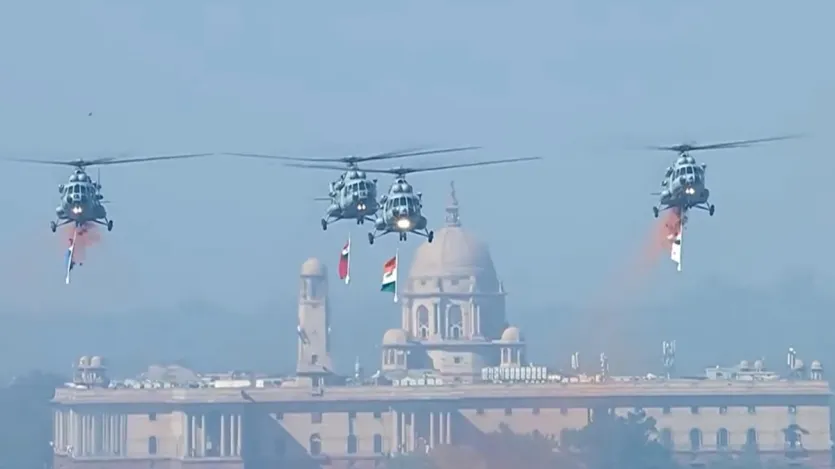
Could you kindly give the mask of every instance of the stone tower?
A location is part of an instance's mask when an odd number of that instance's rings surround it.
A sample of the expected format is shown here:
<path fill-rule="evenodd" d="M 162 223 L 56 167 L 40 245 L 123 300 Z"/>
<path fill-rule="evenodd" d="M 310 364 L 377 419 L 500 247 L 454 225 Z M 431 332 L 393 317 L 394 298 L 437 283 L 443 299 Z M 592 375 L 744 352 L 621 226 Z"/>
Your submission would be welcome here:
<path fill-rule="evenodd" d="M 297 375 L 313 378 L 314 382 L 321 382 L 324 377 L 333 374 L 330 353 L 329 335 L 330 331 L 330 314 L 327 295 L 327 274 L 325 266 L 317 259 L 311 258 L 302 264 L 298 312 L 298 338 Z"/>

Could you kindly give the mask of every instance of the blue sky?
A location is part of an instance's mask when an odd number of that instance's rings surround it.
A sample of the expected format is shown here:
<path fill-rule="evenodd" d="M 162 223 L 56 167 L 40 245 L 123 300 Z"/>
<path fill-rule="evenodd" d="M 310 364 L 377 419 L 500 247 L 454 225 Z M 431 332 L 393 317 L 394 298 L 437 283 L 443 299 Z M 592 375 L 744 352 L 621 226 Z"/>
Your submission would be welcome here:
<path fill-rule="evenodd" d="M 541 155 L 543 162 L 415 175 L 411 180 L 423 193 L 429 222 L 440 227 L 450 179 L 456 180 L 464 224 L 490 245 L 499 274 L 510 292 L 509 313 L 518 323 L 534 324 L 523 312 L 557 304 L 588 305 L 612 275 L 634 256 L 652 222 L 651 195 L 674 156 L 641 151 L 642 145 L 749 138 L 804 131 L 808 138 L 745 150 L 701 154 L 717 215 L 693 214 L 685 242 L 686 272 L 676 276 L 666 261 L 656 269 L 638 303 L 673 303 L 678 295 L 720 283 L 767 289 L 794 271 L 810 272 L 823 283 L 832 280 L 831 176 L 835 167 L 825 137 L 831 133 L 835 70 L 831 62 L 833 4 L 824 1 L 646 2 L 461 1 L 267 2 L 178 1 L 111 2 L 92 0 L 80 4 L 52 1 L 11 3 L 0 13 L 0 154 L 58 159 L 126 152 L 139 155 L 203 151 L 238 151 L 323 156 L 373 152 L 417 145 L 483 145 L 478 153 L 429 157 L 413 164 Z M 310 199 L 323 195 L 333 174 L 285 168 L 274 162 L 217 157 L 205 160 L 104 168 L 103 185 L 116 226 L 90 254 L 69 288 L 62 281 L 62 242 L 47 229 L 68 170 L 4 163 L 7 223 L 0 235 L 3 314 L 60 315 L 216 308 L 236 314 L 271 311 L 294 316 L 299 264 L 309 256 L 322 257 L 332 269 L 349 230 L 361 242 L 365 229 L 345 223 L 322 233 L 318 223 L 324 207 Z M 391 307 L 377 292 L 381 266 L 398 244 L 395 238 L 356 244 L 351 288 L 333 283 L 335 301 Z M 407 260 L 419 241 L 411 238 L 400 252 Z M 391 327 L 399 316 L 391 310 Z"/>

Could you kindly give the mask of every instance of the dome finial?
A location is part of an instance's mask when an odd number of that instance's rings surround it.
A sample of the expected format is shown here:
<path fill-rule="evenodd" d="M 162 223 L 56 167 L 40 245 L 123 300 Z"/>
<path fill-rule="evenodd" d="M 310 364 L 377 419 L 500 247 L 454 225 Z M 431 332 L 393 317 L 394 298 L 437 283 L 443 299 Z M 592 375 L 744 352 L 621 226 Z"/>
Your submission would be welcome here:
<path fill-rule="evenodd" d="M 451 189 L 450 196 L 450 200 L 449 204 L 446 209 L 446 222 L 447 226 L 451 226 L 456 227 L 460 226 L 459 211 L 459 206 L 454 185 L 454 181 L 450 181 L 450 188 Z"/>

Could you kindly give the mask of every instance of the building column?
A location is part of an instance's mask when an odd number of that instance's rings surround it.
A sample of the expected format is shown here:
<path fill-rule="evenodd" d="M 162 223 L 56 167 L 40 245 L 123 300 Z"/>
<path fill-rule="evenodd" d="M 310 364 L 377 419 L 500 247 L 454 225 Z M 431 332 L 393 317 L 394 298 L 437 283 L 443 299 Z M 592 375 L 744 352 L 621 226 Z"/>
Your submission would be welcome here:
<path fill-rule="evenodd" d="M 220 414 L 220 445 L 219 449 L 220 453 L 220 457 L 226 457 L 226 418 L 225 414 Z"/>
<path fill-rule="evenodd" d="M 205 414 L 201 414 L 200 442 L 199 454 L 201 457 L 205 457 L 206 453 L 206 418 Z"/>
<path fill-rule="evenodd" d="M 417 448 L 416 443 L 417 443 L 416 438 L 416 416 L 414 412 L 411 413 L 410 428 L 410 450 L 414 452 Z"/>
<path fill-rule="evenodd" d="M 451 433 L 451 412 L 446 412 L 446 422 L 445 429 L 446 433 L 445 440 L 445 444 L 452 444 Z"/>
<path fill-rule="evenodd" d="M 433 412 L 429 412 L 429 447 L 434 449 L 435 443 L 435 417 L 437 415 Z"/>
<path fill-rule="evenodd" d="M 235 451 L 235 455 L 241 458 L 242 452 L 242 433 L 243 427 L 242 410 L 236 417 L 236 422 L 235 426 L 236 430 L 235 433 L 236 437 L 235 444 L 236 442 Z"/>

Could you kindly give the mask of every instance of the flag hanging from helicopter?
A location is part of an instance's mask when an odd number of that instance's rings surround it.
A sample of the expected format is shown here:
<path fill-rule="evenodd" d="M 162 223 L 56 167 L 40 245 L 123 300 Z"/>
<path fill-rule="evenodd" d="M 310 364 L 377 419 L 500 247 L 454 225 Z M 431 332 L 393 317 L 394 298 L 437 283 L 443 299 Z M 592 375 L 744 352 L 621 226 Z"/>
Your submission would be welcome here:
<path fill-rule="evenodd" d="M 342 249 L 340 257 L 338 266 L 338 270 L 339 278 L 344 281 L 347 286 L 350 281 L 350 255 L 351 241 L 350 234 L 346 243 Z"/>
<path fill-rule="evenodd" d="M 397 276 L 398 252 L 396 255 L 390 259 L 384 264 L 382 281 L 381 286 L 381 291 L 386 292 L 394 292 L 394 302 L 398 302 L 397 287 Z"/>
<path fill-rule="evenodd" d="M 680 229 L 676 235 L 672 243 L 671 250 L 671 260 L 676 263 L 677 267 L 677 271 L 682 271 L 681 260 L 682 238 L 682 234 L 683 230 Z"/>
<path fill-rule="evenodd" d="M 78 234 L 78 230 L 73 230 L 73 234 L 71 238 L 68 239 L 69 243 L 67 251 L 65 255 L 66 272 L 65 283 L 68 284 L 70 283 L 70 278 L 72 269 L 77 265 L 82 265 L 80 262 L 76 264 L 74 253 L 76 242 L 76 238 Z"/>

